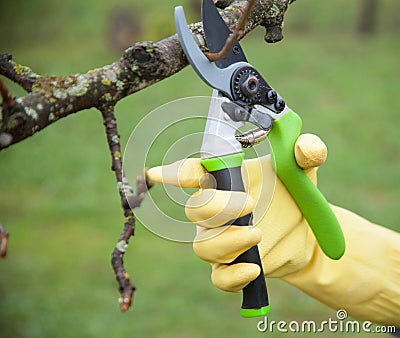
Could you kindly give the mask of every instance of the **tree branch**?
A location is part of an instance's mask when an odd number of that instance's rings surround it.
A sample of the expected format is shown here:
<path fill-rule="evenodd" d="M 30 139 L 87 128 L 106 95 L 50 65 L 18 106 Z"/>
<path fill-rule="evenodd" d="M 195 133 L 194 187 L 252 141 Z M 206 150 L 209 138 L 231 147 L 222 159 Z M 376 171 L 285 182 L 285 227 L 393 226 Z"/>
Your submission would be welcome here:
<path fill-rule="evenodd" d="M 215 53 L 206 52 L 205 54 L 209 60 L 213 62 L 218 60 L 225 59 L 235 44 L 243 35 L 246 23 L 255 4 L 255 0 L 248 0 L 248 3 L 243 14 L 240 19 L 237 26 L 231 34 L 229 34 L 225 43 L 221 50 L 219 52 Z"/>
<path fill-rule="evenodd" d="M 9 234 L 3 227 L 0 223 L 0 258 L 5 258 L 7 254 L 7 251 Z"/>
<path fill-rule="evenodd" d="M 19 142 L 66 116 L 93 107 L 99 108 L 105 105 L 114 105 L 120 100 L 125 97 L 150 86 L 178 72 L 188 64 L 181 47 L 176 34 L 158 42 L 138 42 L 126 50 L 120 60 L 100 68 L 91 70 L 84 74 L 76 74 L 65 76 L 42 76 L 35 73 L 28 67 L 15 63 L 9 53 L 0 53 L 0 75 L 3 75 L 18 84 L 27 91 L 28 95 L 15 99 L 13 107 L 2 104 L 2 117 L 0 123 L 0 150 Z M 294 0 L 259 0 L 251 14 L 244 30 L 244 35 L 259 25 L 264 26 L 266 30 L 265 41 L 270 42 L 276 42 L 283 38 L 281 29 L 284 15 L 289 5 Z M 231 4 L 220 13 L 228 25 L 233 30 L 244 11 L 247 1 L 218 1 L 221 7 L 229 3 Z M 207 51 L 204 41 L 202 23 L 196 23 L 189 26 L 202 50 Z"/>
<path fill-rule="evenodd" d="M 139 176 L 136 183 L 136 194 L 134 194 L 132 189 L 127 182 L 124 183 L 122 190 L 128 194 L 128 199 L 133 203 L 129 203 L 131 208 L 129 214 L 125 208 L 124 213 L 127 214 L 123 229 L 115 248 L 112 253 L 111 263 L 119 286 L 120 295 L 119 302 L 121 311 L 125 312 L 129 310 L 132 304 L 132 299 L 135 288 L 131 283 L 130 278 L 124 267 L 124 263 L 123 258 L 129 243 L 130 237 L 134 236 L 135 226 L 135 217 L 132 210 L 139 207 L 147 191 L 151 188 L 152 184 Z"/>
<path fill-rule="evenodd" d="M 121 311 L 125 312 L 130 308 L 135 287 L 131 284 L 129 276 L 124 267 L 123 257 L 127 249 L 130 237 L 134 236 L 135 226 L 135 220 L 134 209 L 140 206 L 145 194 L 152 184 L 144 179 L 139 177 L 137 178 L 136 187 L 136 195 L 124 175 L 123 171 L 121 151 L 120 138 L 118 131 L 116 118 L 114 112 L 114 104 L 104 105 L 100 108 L 102 114 L 110 153 L 112 161 L 112 169 L 115 173 L 118 190 L 125 219 L 124 227 L 116 246 L 113 251 L 111 262 L 119 286 L 120 296 L 119 301 Z"/>

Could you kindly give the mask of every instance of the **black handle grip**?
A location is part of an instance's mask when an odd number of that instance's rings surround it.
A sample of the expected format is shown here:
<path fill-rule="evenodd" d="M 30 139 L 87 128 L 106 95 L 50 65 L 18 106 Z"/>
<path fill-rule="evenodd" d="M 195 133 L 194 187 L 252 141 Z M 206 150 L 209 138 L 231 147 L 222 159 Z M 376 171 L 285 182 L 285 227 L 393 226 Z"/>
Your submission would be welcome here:
<path fill-rule="evenodd" d="M 261 271 L 258 277 L 247 285 L 243 290 L 243 298 L 241 310 L 242 317 L 255 317 L 268 315 L 269 309 L 269 305 L 268 294 L 262 266 L 257 245 L 251 248 L 236 258 L 231 264 L 235 264 L 241 262 L 254 263 L 260 266 Z M 220 190 L 239 191 L 245 191 L 241 172 L 241 167 L 224 168 L 220 170 L 209 172 L 215 178 L 216 184 L 216 188 Z M 252 212 L 235 220 L 231 220 L 228 224 L 232 224 L 240 226 L 247 226 L 252 224 Z"/>

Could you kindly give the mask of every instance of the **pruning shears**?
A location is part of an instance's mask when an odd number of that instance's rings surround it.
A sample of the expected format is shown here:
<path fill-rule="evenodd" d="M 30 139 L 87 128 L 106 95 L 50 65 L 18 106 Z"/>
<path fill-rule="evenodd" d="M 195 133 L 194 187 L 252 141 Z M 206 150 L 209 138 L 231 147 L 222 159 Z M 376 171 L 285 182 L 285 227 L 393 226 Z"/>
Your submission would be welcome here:
<path fill-rule="evenodd" d="M 253 144 L 259 137 L 256 135 L 267 135 L 270 143 L 275 164 L 276 173 L 296 202 L 312 230 L 323 252 L 332 259 L 338 259 L 343 255 L 345 248 L 344 238 L 339 224 L 327 200 L 296 163 L 294 156 L 294 146 L 301 130 L 301 118 L 289 108 L 281 97 L 252 65 L 248 63 L 240 44 L 237 41 L 225 59 L 211 62 L 199 48 L 188 27 L 183 8 L 179 5 L 175 10 L 175 23 L 180 42 L 189 62 L 201 79 L 214 89 L 209 109 L 201 150 L 202 165 L 215 179 L 218 190 L 245 191 L 241 174 L 241 166 L 244 156 L 241 143 Z M 257 245 L 236 258 L 232 263 L 249 262 L 258 264 L 261 269 L 260 275 L 243 289 L 243 301 L 241 309 L 242 316 L 247 317 L 266 316 L 269 311 L 269 304 L 267 290 Z M 211 52 L 217 52 L 221 50 L 231 32 L 220 15 L 212 0 L 202 0 L 202 20 L 207 46 Z M 257 129 L 245 135 L 236 136 L 236 132 L 245 125 L 245 121 L 255 125 Z M 229 222 L 233 224 L 243 226 L 251 225 L 252 213 Z"/>

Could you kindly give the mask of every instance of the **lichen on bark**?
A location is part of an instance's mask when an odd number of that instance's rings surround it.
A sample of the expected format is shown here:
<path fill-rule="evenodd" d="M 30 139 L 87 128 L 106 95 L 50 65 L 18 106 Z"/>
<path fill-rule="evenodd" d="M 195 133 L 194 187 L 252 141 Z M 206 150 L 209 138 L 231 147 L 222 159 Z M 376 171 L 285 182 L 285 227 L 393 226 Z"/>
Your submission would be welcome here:
<path fill-rule="evenodd" d="M 0 150 L 21 141 L 65 116 L 89 108 L 117 102 L 125 97 L 150 86 L 178 72 L 188 64 L 177 37 L 174 35 L 157 42 L 144 41 L 136 43 L 127 49 L 119 60 L 109 65 L 91 70 L 84 74 L 76 74 L 64 76 L 48 76 L 36 74 L 33 70 L 26 66 L 14 62 L 11 55 L 7 53 L 0 54 L 0 73 L 21 86 L 28 92 L 26 96 L 19 98 L 12 107 L 2 105 L 2 119 L 0 123 Z M 245 34 L 260 25 L 265 27 L 266 31 L 265 38 L 266 42 L 276 42 L 283 38 L 282 29 L 284 15 L 289 5 L 294 0 L 259 0 L 252 11 L 245 29 Z M 228 1 L 220 0 L 216 4 L 223 9 L 220 14 L 233 31 L 248 1 Z M 201 22 L 189 26 L 202 50 L 207 51 Z"/>

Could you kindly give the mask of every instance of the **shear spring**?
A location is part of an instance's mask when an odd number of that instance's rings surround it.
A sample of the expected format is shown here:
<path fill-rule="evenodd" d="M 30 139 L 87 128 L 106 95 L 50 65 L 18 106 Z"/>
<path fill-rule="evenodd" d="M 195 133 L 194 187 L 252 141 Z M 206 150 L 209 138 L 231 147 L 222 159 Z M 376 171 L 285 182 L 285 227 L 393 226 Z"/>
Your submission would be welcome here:
<path fill-rule="evenodd" d="M 266 138 L 270 130 L 265 130 L 258 128 L 256 128 L 241 134 L 235 135 L 236 140 L 240 142 L 243 148 L 250 148 L 262 141 Z"/>

